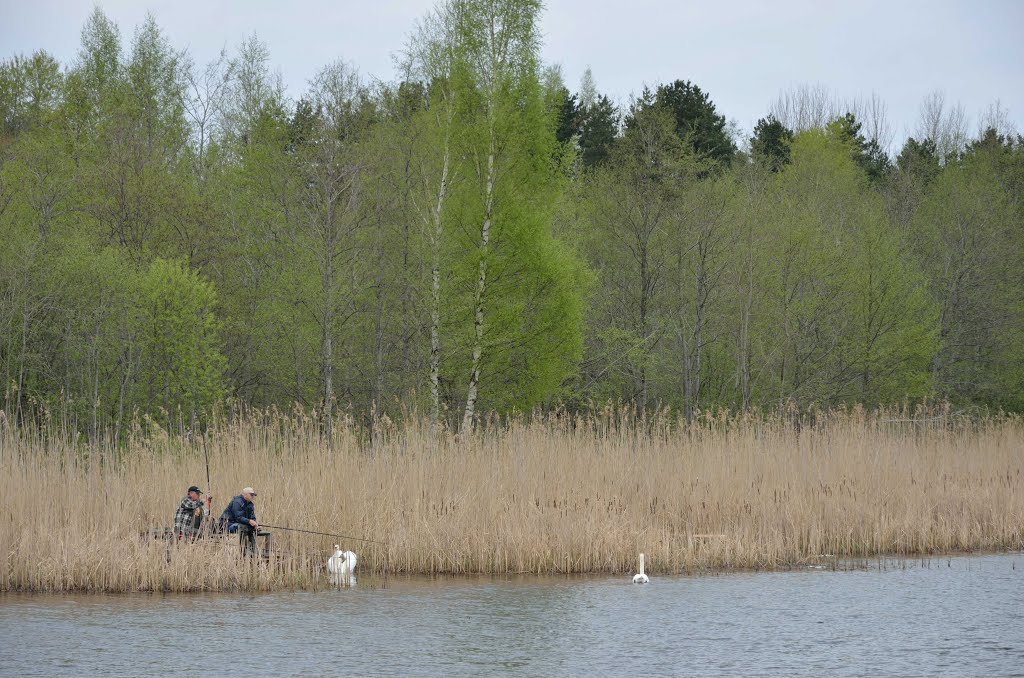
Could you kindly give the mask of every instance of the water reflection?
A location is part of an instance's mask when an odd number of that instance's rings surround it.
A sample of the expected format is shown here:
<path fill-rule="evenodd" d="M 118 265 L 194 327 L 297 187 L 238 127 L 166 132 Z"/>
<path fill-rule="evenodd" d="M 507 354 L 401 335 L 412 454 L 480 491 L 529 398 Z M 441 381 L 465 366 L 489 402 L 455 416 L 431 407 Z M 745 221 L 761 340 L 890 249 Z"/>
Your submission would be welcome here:
<path fill-rule="evenodd" d="M 1016 555 L 945 559 L 851 571 L 811 570 L 783 573 L 750 573 L 695 577 L 654 577 L 648 586 L 634 586 L 628 577 L 546 578 L 381 579 L 368 576 L 322 592 L 249 595 L 2 596 L 0 600 L 0 675 L 183 675 L 187 674 L 372 675 L 589 675 L 627 672 L 663 675 L 932 675 L 1008 675 L 1024 666 L 1024 556 Z"/>
<path fill-rule="evenodd" d="M 340 573 L 329 573 L 328 576 L 330 584 L 334 587 L 341 588 L 347 587 L 354 588 L 357 583 L 357 579 L 354 574 Z"/>

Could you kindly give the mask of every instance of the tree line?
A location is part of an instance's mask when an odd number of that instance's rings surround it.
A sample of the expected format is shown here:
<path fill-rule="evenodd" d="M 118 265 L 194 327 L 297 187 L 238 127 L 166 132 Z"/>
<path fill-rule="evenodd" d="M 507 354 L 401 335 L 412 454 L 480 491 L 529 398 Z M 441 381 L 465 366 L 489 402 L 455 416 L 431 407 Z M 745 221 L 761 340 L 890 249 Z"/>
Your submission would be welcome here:
<path fill-rule="evenodd" d="M 870 406 L 935 398 L 1010 410 L 1024 409 L 1024 142 L 997 114 L 972 138 L 961 113 L 934 96 L 923 106 L 921 130 L 890 157 L 878 104 L 842 106 L 810 89 L 784 94 L 746 140 L 732 130 L 707 93 L 688 79 L 646 88 L 623 111 L 598 91 L 589 70 L 575 94 L 539 56 L 539 1 L 447 0 L 417 23 L 401 56 L 396 83 L 372 83 L 341 60 L 323 68 L 296 101 L 288 97 L 265 44 L 253 37 L 204 66 L 173 46 L 151 16 L 126 40 L 98 7 L 85 22 L 78 58 L 64 67 L 44 51 L 0 63 L 0 377 L 6 418 L 62 407 L 89 434 L 148 422 L 194 426 L 225 405 L 317 412 L 329 428 L 336 413 L 392 417 L 414 408 L 436 421 L 465 429 L 487 413 L 630 402 L 640 413 L 668 407 L 689 416 L 710 408 L 772 410 L 859 402 Z"/>

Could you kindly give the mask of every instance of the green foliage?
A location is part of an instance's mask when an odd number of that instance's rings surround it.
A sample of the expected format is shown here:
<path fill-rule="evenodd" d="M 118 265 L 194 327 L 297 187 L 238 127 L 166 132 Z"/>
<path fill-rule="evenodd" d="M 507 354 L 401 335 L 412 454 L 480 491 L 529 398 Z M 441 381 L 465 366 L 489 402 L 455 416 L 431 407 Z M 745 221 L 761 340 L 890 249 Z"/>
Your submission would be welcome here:
<path fill-rule="evenodd" d="M 62 407 L 81 431 L 125 431 L 135 416 L 150 415 L 162 425 L 198 424 L 229 394 L 239 404 L 394 415 L 410 404 L 435 406 L 454 424 L 475 396 L 476 414 L 621 399 L 645 411 L 667 406 L 693 417 L 706 408 L 780 408 L 842 403 L 882 404 L 938 396 L 966 403 L 1024 411 L 1024 139 L 990 128 L 943 163 L 934 141 L 907 139 L 893 165 L 852 114 L 834 120 L 826 129 L 795 135 L 772 116 L 759 121 L 742 163 L 711 97 L 691 82 L 679 81 L 643 92 L 623 116 L 587 75 L 577 95 L 539 61 L 539 2 L 448 1 L 438 6 L 411 40 L 400 83 L 369 88 L 348 63 L 329 64 L 294 103 L 287 98 L 266 46 L 253 37 L 203 70 L 175 48 L 150 16 L 123 45 L 120 30 L 97 8 L 86 21 L 78 57 L 64 68 L 43 51 L 0 63 L 0 407 L 24 421 L 41 407 Z"/>
<path fill-rule="evenodd" d="M 919 177 L 923 183 L 927 184 L 938 174 L 941 168 L 938 153 L 935 142 L 929 139 L 919 142 L 913 137 L 909 137 L 896 160 L 896 168 L 901 172 Z"/>
<path fill-rule="evenodd" d="M 932 366 L 940 393 L 947 397 L 1018 409 L 1024 392 L 1019 365 L 1024 349 L 1020 329 L 1024 324 L 1024 284 L 1020 264 L 1024 244 L 1021 214 L 998 181 L 999 170 L 992 157 L 977 153 L 961 163 L 946 167 L 932 184 L 911 225 L 915 253 L 927 274 L 931 295 L 940 306 L 939 334 L 942 346 Z"/>
<path fill-rule="evenodd" d="M 218 325 L 214 313 L 216 299 L 212 286 L 198 275 L 179 262 L 155 259 L 138 281 L 138 339 L 141 351 L 139 389 L 139 400 L 145 412 L 161 412 L 165 423 L 173 423 L 181 418 L 187 421 L 202 420 L 225 395 L 223 380 L 225 362 L 219 348 Z"/>
<path fill-rule="evenodd" d="M 591 302 L 586 383 L 598 385 L 602 375 L 621 375 L 613 393 L 599 386 L 594 393 L 599 399 L 610 395 L 638 402 L 642 408 L 659 396 L 651 393 L 650 369 L 654 359 L 652 351 L 657 346 L 663 331 L 667 271 L 672 257 L 672 234 L 680 229 L 677 216 L 684 183 L 692 181 L 700 165 L 687 145 L 677 136 L 672 115 L 660 107 L 648 105 L 650 98 L 637 101 L 631 108 L 625 134 L 616 145 L 608 163 L 590 176 L 586 194 L 586 216 L 588 227 L 583 245 L 602 286 Z"/>
<path fill-rule="evenodd" d="M 927 292 L 926 280 L 913 260 L 907 258 L 903 239 L 889 224 L 877 201 L 867 195 L 862 197 L 862 210 L 851 223 L 850 239 L 843 261 L 846 310 L 850 318 L 850 325 L 844 334 L 842 350 L 846 358 L 844 368 L 852 379 L 846 394 L 847 400 L 873 405 L 897 402 L 903 399 L 921 399 L 933 393 L 931 364 L 938 350 L 938 310 Z"/>
<path fill-rule="evenodd" d="M 555 138 L 561 145 L 570 142 L 574 135 L 578 133 L 580 109 L 576 101 L 577 96 L 569 92 L 567 88 L 560 87 L 560 104 L 557 110 Z"/>
<path fill-rule="evenodd" d="M 133 398 L 130 387 L 137 378 L 140 356 L 139 328 L 135 314 L 138 305 L 136 273 L 118 250 L 111 248 L 95 249 L 87 242 L 68 238 L 54 256 L 53 278 L 46 284 L 53 286 L 54 326 L 60 328 L 59 341 L 62 369 L 51 374 L 56 382 L 45 390 L 51 394 L 62 390 L 81 422 L 88 422 L 88 430 L 94 433 L 108 426 L 115 428 L 136 407 L 143 408 L 143 403 Z"/>
<path fill-rule="evenodd" d="M 777 172 L 790 162 L 790 147 L 794 137 L 793 132 L 770 114 L 767 118 L 760 119 L 754 129 L 754 135 L 751 141 L 751 150 L 755 159 L 764 163 L 772 172 Z"/>
<path fill-rule="evenodd" d="M 851 158 L 867 175 L 872 182 L 879 182 L 885 177 L 891 168 L 891 164 L 888 157 L 874 139 L 868 141 L 861 133 L 861 124 L 851 112 L 829 123 L 827 129 L 830 135 L 848 146 Z"/>
<path fill-rule="evenodd" d="M 564 382 L 572 376 L 582 351 L 582 268 L 570 251 L 552 238 L 550 224 L 565 172 L 557 164 L 557 112 L 546 105 L 540 80 L 538 30 L 539 2 L 503 3 L 467 2 L 454 4 L 459 43 L 454 52 L 452 87 L 456 103 L 455 153 L 468 161 L 459 170 L 468 179 L 453 192 L 447 268 L 452 274 L 446 286 L 454 291 L 446 304 L 444 322 L 453 340 L 443 359 L 443 379 L 460 393 L 465 382 L 473 398 L 474 366 L 479 352 L 479 401 L 476 407 L 486 410 L 527 409 L 552 400 Z"/>
<path fill-rule="evenodd" d="M 59 104 L 63 89 L 63 75 L 58 62 L 42 49 L 33 53 L 30 57 L 16 56 L 0 64 L 0 149 L 5 141 L 46 121 Z"/>
<path fill-rule="evenodd" d="M 570 94 L 566 88 L 561 87 L 560 105 L 557 112 L 556 140 L 561 143 L 575 142 L 578 149 L 578 159 L 583 168 L 592 168 L 601 164 L 608 158 L 618 133 L 619 113 L 608 97 L 604 95 L 595 95 L 592 101 L 579 101 L 579 94 Z"/>
<path fill-rule="evenodd" d="M 593 104 L 582 107 L 579 116 L 579 135 L 580 157 L 584 167 L 595 167 L 606 161 L 609 156 L 618 132 L 619 124 L 619 115 L 617 109 L 606 95 L 600 95 Z"/>
<path fill-rule="evenodd" d="M 885 198 L 888 214 L 903 234 L 909 233 L 911 223 L 932 181 L 938 176 L 942 169 L 935 143 L 926 139 L 922 143 L 910 136 L 905 143 L 898 156 L 893 170 L 881 190 Z"/>
<path fill-rule="evenodd" d="M 726 129 L 725 117 L 719 114 L 708 93 L 703 91 L 695 84 L 689 81 L 677 80 L 670 84 L 658 86 L 655 98 L 655 104 L 671 112 L 675 121 L 677 134 L 688 142 L 698 155 L 711 159 L 725 166 L 729 166 L 737 150 Z"/>

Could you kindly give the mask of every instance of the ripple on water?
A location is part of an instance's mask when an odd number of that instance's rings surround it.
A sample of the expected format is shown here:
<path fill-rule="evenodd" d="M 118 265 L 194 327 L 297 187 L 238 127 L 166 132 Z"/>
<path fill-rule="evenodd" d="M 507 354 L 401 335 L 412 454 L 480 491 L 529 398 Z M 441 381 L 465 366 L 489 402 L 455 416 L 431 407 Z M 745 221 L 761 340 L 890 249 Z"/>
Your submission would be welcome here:
<path fill-rule="evenodd" d="M 0 675 L 164 675 L 249 673 L 287 675 L 322 674 L 337 668 L 345 675 L 585 675 L 629 671 L 668 675 L 776 675 L 821 673 L 825 675 L 1020 674 L 1024 665 L 1024 557 L 1013 554 L 920 561 L 842 571 L 810 570 L 776 573 L 743 573 L 698 577 L 655 577 L 647 587 L 633 586 L 625 577 L 408 579 L 362 580 L 356 589 L 253 595 L 0 596 Z"/>

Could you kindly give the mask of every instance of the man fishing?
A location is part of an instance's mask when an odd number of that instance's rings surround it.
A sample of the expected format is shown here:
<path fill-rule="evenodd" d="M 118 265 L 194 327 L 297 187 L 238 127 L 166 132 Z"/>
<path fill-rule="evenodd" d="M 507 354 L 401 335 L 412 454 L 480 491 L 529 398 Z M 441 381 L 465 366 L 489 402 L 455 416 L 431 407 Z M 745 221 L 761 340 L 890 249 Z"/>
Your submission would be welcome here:
<path fill-rule="evenodd" d="M 202 492 L 199 487 L 193 485 L 188 488 L 187 493 L 182 499 L 175 513 L 174 522 L 174 532 L 177 540 L 195 541 L 200 535 L 204 525 L 209 516 L 209 510 L 212 505 L 212 497 L 208 497 L 205 506 L 202 500 Z"/>
<path fill-rule="evenodd" d="M 240 495 L 234 497 L 221 515 L 220 520 L 222 527 L 232 534 L 238 532 L 243 549 L 251 555 L 255 555 L 256 549 L 256 538 L 258 527 L 253 500 L 258 493 L 251 487 L 245 487 Z"/>

